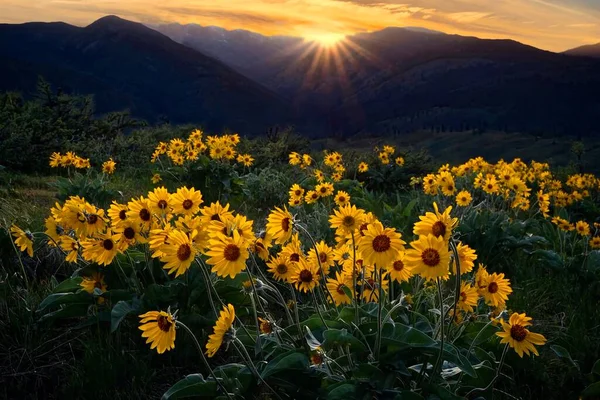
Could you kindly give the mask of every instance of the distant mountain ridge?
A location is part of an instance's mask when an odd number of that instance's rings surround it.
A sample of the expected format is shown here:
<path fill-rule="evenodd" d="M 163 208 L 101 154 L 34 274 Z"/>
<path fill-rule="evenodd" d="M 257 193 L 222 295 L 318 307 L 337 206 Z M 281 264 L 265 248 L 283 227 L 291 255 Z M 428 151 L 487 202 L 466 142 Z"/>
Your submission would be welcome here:
<path fill-rule="evenodd" d="M 600 101 L 594 91 L 600 91 L 600 64 L 592 60 L 545 51 L 510 40 L 490 40 L 426 31 L 420 29 L 392 27 L 348 36 L 336 56 L 298 38 L 284 37 L 268 37 L 246 31 L 228 31 L 221 28 L 172 24 L 155 28 L 190 47 L 220 59 L 240 72 L 290 100 L 297 111 L 319 116 L 327 122 L 330 131 L 345 135 L 368 132 L 394 134 L 422 129 L 442 130 L 491 129 L 536 133 L 579 134 L 599 134 L 599 127 L 593 115 L 600 112 Z"/>
<path fill-rule="evenodd" d="M 61 23 L 32 23 L 17 25 L 0 24 L 0 53 L 4 61 L 0 64 L 0 90 L 31 91 L 35 85 L 37 76 L 42 75 L 56 87 L 83 94 L 94 94 L 99 112 L 129 108 L 134 115 L 153 122 L 162 117 L 175 123 L 203 123 L 207 128 L 218 130 L 227 128 L 252 133 L 260 133 L 273 124 L 292 122 L 293 118 L 284 100 L 264 87 L 236 72 L 221 62 L 173 41 L 162 34 L 143 25 L 109 15 L 83 28 Z"/>
<path fill-rule="evenodd" d="M 582 46 L 572 49 L 566 51 L 565 54 L 576 56 L 584 56 L 589 57 L 600 58 L 600 43 L 596 43 L 598 44 L 586 45 Z"/>
<path fill-rule="evenodd" d="M 388 28 L 349 36 L 336 47 L 324 48 L 299 38 L 282 36 L 269 37 L 243 30 L 229 31 L 222 28 L 172 24 L 156 27 L 162 34 L 143 25 L 112 17 L 105 17 L 84 28 L 58 23 L 44 24 L 0 25 L 0 90 L 31 91 L 39 74 L 66 91 L 94 94 L 100 112 L 129 108 L 134 115 L 153 122 L 162 117 L 174 123 L 201 123 L 210 130 L 232 129 L 247 133 L 260 133 L 272 125 L 294 125 L 300 133 L 314 136 L 394 135 L 417 131 L 485 131 L 525 132 L 537 135 L 600 135 L 600 111 L 600 59 L 548 52 L 510 40 L 488 40 L 409 28 Z"/>

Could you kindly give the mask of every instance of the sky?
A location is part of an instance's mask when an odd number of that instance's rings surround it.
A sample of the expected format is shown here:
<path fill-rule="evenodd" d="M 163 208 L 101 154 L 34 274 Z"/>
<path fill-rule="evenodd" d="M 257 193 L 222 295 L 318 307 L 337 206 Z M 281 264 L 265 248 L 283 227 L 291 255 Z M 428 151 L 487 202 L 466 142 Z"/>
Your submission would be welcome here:
<path fill-rule="evenodd" d="M 347 35 L 359 32 L 379 30 L 389 26 L 402 26 L 421 27 L 450 33 L 488 38 L 509 38 L 547 50 L 560 51 L 586 44 L 600 43 L 600 0 L 256 0 L 34 0 L 0 0 L 0 22 L 17 23 L 33 21 L 64 21 L 75 25 L 84 26 L 105 15 L 112 14 L 131 20 L 148 24 L 177 22 L 219 26 L 228 29 L 245 29 L 268 35 L 287 35 L 313 38 L 323 36 Z"/>

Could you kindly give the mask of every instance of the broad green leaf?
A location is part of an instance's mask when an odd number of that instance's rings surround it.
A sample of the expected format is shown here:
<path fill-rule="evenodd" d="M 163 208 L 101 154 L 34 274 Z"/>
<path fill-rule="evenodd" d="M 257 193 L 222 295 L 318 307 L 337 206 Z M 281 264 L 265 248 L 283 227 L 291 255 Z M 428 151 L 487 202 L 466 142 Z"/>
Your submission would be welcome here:
<path fill-rule="evenodd" d="M 551 345 L 550 347 L 558 357 L 566 359 L 575 367 L 579 370 L 579 365 L 573 360 L 568 350 L 565 348 L 561 346 L 557 345 Z"/>
<path fill-rule="evenodd" d="M 38 322 L 42 322 L 55 319 L 68 318 L 73 318 L 84 317 L 87 315 L 90 304 L 81 303 L 79 304 L 68 304 L 61 308 L 55 311 L 46 314 L 41 317 Z"/>
<path fill-rule="evenodd" d="M 438 343 L 426 334 L 410 326 L 398 323 L 394 324 L 385 324 L 382 329 L 382 344 L 400 345 L 404 345 L 412 347 L 435 347 Z"/>
<path fill-rule="evenodd" d="M 136 299 L 130 301 L 120 301 L 112 308 L 111 313 L 111 333 L 115 332 L 122 320 L 128 315 L 135 312 L 136 314 L 139 310 L 140 302 Z"/>
<path fill-rule="evenodd" d="M 217 383 L 212 380 L 207 381 L 201 374 L 192 374 L 187 376 L 172 386 L 162 397 L 163 400 L 171 400 L 191 397 L 214 398 L 217 394 Z"/>
<path fill-rule="evenodd" d="M 585 398 L 594 397 L 600 396 L 600 382 L 596 382 L 592 384 L 588 386 L 587 386 L 581 394 L 581 398 Z"/>
<path fill-rule="evenodd" d="M 53 289 L 53 293 L 59 293 L 74 292 L 80 289 L 81 289 L 80 283 L 82 282 L 82 278 L 80 277 L 76 277 L 74 278 L 70 278 L 65 280 L 59 284 Z"/>
<path fill-rule="evenodd" d="M 592 368 L 591 373 L 594 374 L 600 375 L 600 359 L 594 363 L 594 364 Z"/>
<path fill-rule="evenodd" d="M 344 347 L 349 344 L 352 351 L 358 351 L 362 352 L 367 350 L 366 346 L 359 339 L 355 337 L 351 334 L 345 329 L 327 329 L 323 334 L 324 340 L 323 347 L 327 349 L 333 349 L 339 346 Z"/>
<path fill-rule="evenodd" d="M 63 304 L 70 304 L 75 303 L 90 304 L 94 301 L 92 295 L 86 292 L 82 291 L 77 293 L 55 293 L 48 296 L 40 303 L 38 311 L 42 311 L 47 308 L 54 307 Z"/>
<path fill-rule="evenodd" d="M 327 399 L 334 400 L 349 400 L 354 398 L 354 393 L 356 392 L 356 388 L 353 384 L 343 383 L 329 391 L 327 395 Z"/>
<path fill-rule="evenodd" d="M 308 358 L 305 354 L 292 350 L 276 357 L 272 360 L 270 360 L 265 368 L 262 372 L 262 377 L 266 379 L 266 378 L 279 372 L 292 370 L 301 371 L 305 370 L 309 367 L 309 362 Z"/>

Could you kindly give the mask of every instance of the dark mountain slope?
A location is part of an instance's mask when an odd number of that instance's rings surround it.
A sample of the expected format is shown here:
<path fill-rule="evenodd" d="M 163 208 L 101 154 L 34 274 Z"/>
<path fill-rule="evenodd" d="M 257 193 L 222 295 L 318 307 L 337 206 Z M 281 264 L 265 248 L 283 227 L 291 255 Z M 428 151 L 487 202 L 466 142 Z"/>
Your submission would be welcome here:
<path fill-rule="evenodd" d="M 586 45 L 565 51 L 564 54 L 576 56 L 583 56 L 587 57 L 600 58 L 600 43 L 590 45 Z"/>
<path fill-rule="evenodd" d="M 0 25 L 0 53 L 4 57 L 0 67 L 0 90 L 32 90 L 38 74 L 64 90 L 94 94 L 99 112 L 129 108 L 134 115 L 154 121 L 161 115 L 175 123 L 189 122 L 202 123 L 209 129 L 218 130 L 226 128 L 252 133 L 259 133 L 272 124 L 292 122 L 293 118 L 283 100 L 265 88 L 234 71 L 223 63 L 180 44 L 145 26 L 115 17 L 105 17 L 82 29 L 61 23 L 42 24 Z"/>

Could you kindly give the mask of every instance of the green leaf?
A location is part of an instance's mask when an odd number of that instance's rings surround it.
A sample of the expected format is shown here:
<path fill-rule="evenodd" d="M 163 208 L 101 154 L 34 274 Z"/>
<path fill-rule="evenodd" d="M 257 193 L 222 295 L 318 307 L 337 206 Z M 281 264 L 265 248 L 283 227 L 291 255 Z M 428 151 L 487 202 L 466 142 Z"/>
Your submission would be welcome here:
<path fill-rule="evenodd" d="M 303 371 L 307 369 L 309 365 L 308 357 L 305 354 L 296 352 L 295 350 L 291 350 L 274 358 L 273 360 L 269 361 L 261 376 L 265 379 L 270 376 L 282 371 L 297 370 Z"/>
<path fill-rule="evenodd" d="M 403 345 L 411 347 L 435 347 L 438 343 L 426 334 L 412 327 L 399 323 L 394 324 L 385 324 L 382 329 L 382 344 L 397 345 Z"/>
<path fill-rule="evenodd" d="M 404 209 L 402 213 L 402 214 L 404 217 L 408 217 L 411 215 L 412 211 L 417 203 L 418 203 L 418 198 L 414 198 L 416 199 L 411 200 Z"/>
<path fill-rule="evenodd" d="M 581 392 L 581 397 L 584 398 L 599 396 L 600 396 L 600 382 L 596 382 L 586 387 L 582 393 Z"/>
<path fill-rule="evenodd" d="M 53 289 L 53 293 L 59 293 L 74 292 L 80 289 L 81 289 L 80 283 L 82 282 L 82 278 L 81 277 L 78 277 L 74 278 L 70 278 L 65 280 L 59 284 Z"/>
<path fill-rule="evenodd" d="M 356 392 L 356 388 L 353 384 L 344 383 L 337 386 L 330 390 L 327 395 L 327 399 L 334 400 L 346 400 L 355 398 L 354 393 Z"/>
<path fill-rule="evenodd" d="M 563 260 L 561 256 L 555 252 L 551 250 L 541 250 L 541 249 L 533 252 L 534 255 L 538 256 L 537 260 L 541 265 L 549 267 L 553 269 L 560 270 L 564 269 L 564 265 Z"/>
<path fill-rule="evenodd" d="M 201 374 L 192 374 L 187 376 L 178 382 L 169 389 L 162 397 L 163 400 L 171 400 L 190 397 L 195 397 L 214 398 L 217 394 L 217 383 L 213 380 L 206 381 Z"/>
<path fill-rule="evenodd" d="M 594 374 L 600 375 L 600 359 L 598 359 L 594 364 L 592 368 L 591 373 Z"/>
<path fill-rule="evenodd" d="M 111 333 L 115 332 L 121 322 L 128 314 L 136 312 L 136 314 L 139 310 L 140 302 L 138 299 L 135 299 L 131 301 L 120 301 L 112 308 L 111 313 Z"/>
<path fill-rule="evenodd" d="M 400 394 L 395 397 L 394 400 L 424 400 L 424 398 L 420 395 L 419 394 L 409 390 L 404 390 L 400 392 Z"/>
<path fill-rule="evenodd" d="M 93 299 L 92 295 L 86 292 L 82 291 L 77 293 L 55 293 L 48 296 L 40 303 L 38 311 L 42 311 L 48 308 L 53 307 L 64 304 L 71 304 L 76 303 L 87 304 L 91 304 Z"/>
<path fill-rule="evenodd" d="M 558 357 L 566 359 L 575 367 L 579 370 L 579 365 L 573 360 L 568 350 L 565 348 L 561 346 L 557 345 L 551 345 L 550 347 Z"/>
<path fill-rule="evenodd" d="M 86 317 L 90 304 L 68 304 L 63 307 L 56 310 L 48 313 L 42 316 L 39 320 L 39 322 L 42 322 L 50 320 L 66 318 L 71 318 Z"/>
<path fill-rule="evenodd" d="M 338 346 L 344 347 L 349 344 L 352 351 L 357 351 L 362 352 L 367 350 L 367 347 L 359 339 L 355 337 L 351 334 L 345 329 L 327 329 L 323 334 L 324 340 L 323 347 L 327 349 L 332 349 Z"/>

